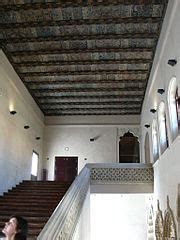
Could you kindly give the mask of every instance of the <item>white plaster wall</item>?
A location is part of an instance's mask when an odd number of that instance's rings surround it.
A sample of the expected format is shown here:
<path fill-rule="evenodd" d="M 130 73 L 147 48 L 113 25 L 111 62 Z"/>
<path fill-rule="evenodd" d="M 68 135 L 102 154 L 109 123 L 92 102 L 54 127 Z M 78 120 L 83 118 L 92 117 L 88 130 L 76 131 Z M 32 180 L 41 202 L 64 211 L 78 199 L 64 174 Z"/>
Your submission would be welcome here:
<path fill-rule="evenodd" d="M 89 189 L 86 196 L 80 217 L 72 240 L 88 240 L 92 239 L 90 237 L 90 189 Z"/>
<path fill-rule="evenodd" d="M 126 240 L 147 240 L 147 198 L 145 194 L 91 194 L 91 203 L 90 207 L 91 207 L 90 213 L 91 221 L 91 240 L 100 240 L 98 239 L 108 240 L 110 239 L 117 240 L 121 239 Z"/>
<path fill-rule="evenodd" d="M 48 170 L 48 178 L 53 181 L 54 177 L 54 164 L 55 156 L 78 156 L 78 172 L 88 163 L 113 163 L 118 162 L 118 144 L 120 135 L 119 135 L 122 131 L 130 129 L 139 128 L 139 125 L 134 125 L 134 127 L 131 125 L 122 126 L 94 125 L 69 125 L 65 126 L 61 125 L 48 125 L 45 127 L 44 142 L 44 165 Z M 95 137 L 95 141 L 91 142 L 90 139 Z M 68 146 L 68 151 L 64 150 Z"/>
<path fill-rule="evenodd" d="M 152 158 L 152 144 L 151 127 L 148 129 L 144 128 L 144 124 L 152 124 L 153 118 L 157 119 L 157 113 L 153 114 L 149 112 L 151 108 L 157 108 L 162 100 L 165 102 L 166 110 L 169 143 L 170 145 L 166 150 L 160 157 L 154 165 L 155 181 L 154 192 L 155 198 L 155 209 L 157 204 L 156 201 L 158 198 L 160 202 L 160 207 L 164 213 L 167 205 L 166 202 L 167 194 L 170 199 L 170 206 L 172 209 L 176 219 L 176 209 L 177 187 L 178 183 L 180 183 L 180 163 L 179 159 L 180 153 L 180 143 L 179 136 L 173 143 L 171 137 L 169 123 L 169 116 L 167 100 L 167 92 L 170 80 L 174 76 L 176 77 L 178 82 L 178 86 L 180 86 L 180 30 L 179 26 L 180 20 L 180 0 L 170 0 L 168 6 L 162 30 L 160 39 L 158 44 L 154 62 L 146 92 L 145 96 L 145 100 L 143 105 L 141 118 L 142 134 L 142 161 L 145 162 L 144 155 L 144 147 L 145 135 L 148 130 L 150 138 L 151 160 Z M 173 67 L 167 64 L 168 60 L 172 58 L 177 59 L 177 65 Z M 164 88 L 166 92 L 162 95 L 158 94 L 157 91 L 158 88 Z"/>
<path fill-rule="evenodd" d="M 20 181 L 24 179 L 29 179 L 31 172 L 31 163 L 32 151 L 34 150 L 38 153 L 40 158 L 39 167 L 39 178 L 40 176 L 41 167 L 42 161 L 42 146 L 44 123 L 44 117 L 34 101 L 17 75 L 14 70 L 9 63 L 2 51 L 0 51 L 0 122 L 0 190 L 0 194 L 5 191 L 9 188 L 13 186 Z M 12 115 L 9 113 L 10 107 L 17 111 L 17 115 Z M 24 130 L 24 125 L 28 125 L 31 127 L 27 130 Z M 38 136 L 42 139 L 38 141 L 34 139 Z"/>
<path fill-rule="evenodd" d="M 175 220 L 177 225 L 177 201 L 178 189 L 178 185 L 180 182 L 180 164 L 179 159 L 180 149 L 179 151 L 180 145 L 180 138 L 178 137 L 174 142 L 165 152 L 154 165 L 154 201 L 155 209 L 157 209 L 157 204 L 156 200 L 159 199 L 160 201 L 160 208 L 162 211 L 164 216 L 164 213 L 167 208 L 167 196 L 169 197 L 170 205 L 173 211 Z"/>
<path fill-rule="evenodd" d="M 78 172 L 84 167 L 86 163 L 105 162 L 116 162 L 116 138 L 117 132 L 116 128 L 110 127 L 92 127 L 86 126 L 82 127 L 78 126 L 70 126 L 66 127 L 60 126 L 46 126 L 45 130 L 44 141 L 44 158 L 46 161 L 46 166 L 48 170 L 49 174 L 48 173 L 49 179 L 54 179 L 54 162 L 55 156 L 78 156 Z M 89 139 L 94 137 L 98 138 L 92 143 Z M 68 146 L 69 151 L 64 150 Z"/>

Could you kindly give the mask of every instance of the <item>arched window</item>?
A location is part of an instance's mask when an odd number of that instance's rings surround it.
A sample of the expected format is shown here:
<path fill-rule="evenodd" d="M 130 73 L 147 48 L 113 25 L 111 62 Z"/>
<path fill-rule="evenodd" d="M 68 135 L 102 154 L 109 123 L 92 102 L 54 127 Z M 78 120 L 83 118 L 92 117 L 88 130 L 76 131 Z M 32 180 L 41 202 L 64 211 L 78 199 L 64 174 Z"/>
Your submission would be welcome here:
<path fill-rule="evenodd" d="M 152 136 L 153 152 L 153 158 L 155 162 L 158 158 L 159 156 L 158 140 L 158 137 L 157 124 L 156 120 L 154 119 L 152 123 Z"/>
<path fill-rule="evenodd" d="M 172 141 L 177 137 L 178 133 L 178 111 L 177 107 L 178 101 L 177 103 L 178 95 L 176 79 L 177 78 L 173 77 L 170 82 L 168 90 L 168 104 L 169 110 L 170 126 Z"/>
<path fill-rule="evenodd" d="M 161 102 L 159 106 L 158 113 L 158 122 L 159 132 L 159 136 L 160 150 L 161 154 L 167 149 L 168 145 L 168 139 L 167 132 L 166 119 L 165 110 L 165 106 L 164 102 Z"/>
<path fill-rule="evenodd" d="M 123 135 L 123 137 L 120 137 L 119 148 L 119 162 L 122 163 L 138 163 L 140 162 L 139 149 L 139 143 L 138 138 L 133 135 L 133 134 L 128 131 L 128 132 Z"/>

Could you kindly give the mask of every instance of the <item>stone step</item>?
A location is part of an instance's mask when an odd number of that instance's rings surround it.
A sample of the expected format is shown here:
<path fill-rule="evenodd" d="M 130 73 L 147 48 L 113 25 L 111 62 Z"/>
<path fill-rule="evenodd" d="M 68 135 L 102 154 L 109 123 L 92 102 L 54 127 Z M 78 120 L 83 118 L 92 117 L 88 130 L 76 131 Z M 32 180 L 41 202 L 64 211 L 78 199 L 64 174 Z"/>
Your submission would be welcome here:
<path fill-rule="evenodd" d="M 41 211 L 34 211 L 21 209 L 15 210 L 10 210 L 12 211 L 0 209 L 0 216 L 3 215 L 10 216 L 15 214 L 16 215 L 31 216 L 35 216 L 40 217 L 38 216 L 44 217 L 48 217 L 52 214 L 53 210 Z"/>
<path fill-rule="evenodd" d="M 37 202 L 28 201 L 30 202 L 24 201 L 20 201 L 20 199 L 15 199 L 12 203 L 11 198 L 8 202 L 6 199 L 6 202 L 2 201 L 0 201 L 0 207 L 4 208 L 4 207 L 8 208 L 12 206 L 15 207 L 26 207 L 24 208 L 31 207 L 39 207 L 40 204 L 38 203 L 40 202 L 41 202 L 41 207 L 56 207 L 57 205 L 57 200 L 47 201 L 49 202 L 45 201 L 41 201 L 39 199 L 39 202 L 36 201 Z"/>
<path fill-rule="evenodd" d="M 67 182 L 55 181 L 39 181 L 39 180 L 37 181 L 25 180 L 19 184 L 18 183 L 18 187 L 20 184 L 20 186 L 22 185 L 26 186 L 24 185 L 31 185 L 35 186 L 36 185 L 40 186 L 40 185 L 44 186 L 42 185 L 48 186 L 46 185 L 58 186 L 56 185 L 61 186 L 66 186 L 66 187 L 70 186 L 71 182 Z"/>
<path fill-rule="evenodd" d="M 4 193 L 4 196 L 9 195 L 22 195 L 23 193 L 23 196 L 27 196 L 32 195 L 30 196 L 34 195 L 32 196 L 36 195 L 34 196 L 38 195 L 43 196 L 47 196 L 51 195 L 53 196 L 57 196 L 61 194 L 61 195 L 65 193 L 66 192 L 64 189 L 63 191 L 55 192 L 50 192 L 52 191 L 47 192 L 47 191 L 42 192 L 38 191 L 40 192 L 36 191 L 10 191 L 6 193 Z"/>
<path fill-rule="evenodd" d="M 10 210 L 14 212 L 17 211 L 21 210 L 24 211 L 28 209 L 28 213 L 30 211 L 36 211 L 40 212 L 47 211 L 51 211 L 53 207 L 54 208 L 58 205 L 54 206 L 50 205 L 46 206 L 35 206 L 27 205 L 29 206 L 25 205 L 18 205 L 20 206 L 16 205 L 14 206 L 12 203 L 11 205 L 3 206 L 0 207 L 0 211 L 4 211 L 8 209 L 8 213 Z"/>
<path fill-rule="evenodd" d="M 52 193 L 52 197 L 51 195 L 41 195 L 41 194 L 39 195 L 35 194 L 37 195 L 28 194 L 30 195 L 17 194 L 13 194 L 5 193 L 4 195 L 5 199 L 23 199 L 21 200 L 26 199 L 33 199 L 33 200 L 41 198 L 48 200 L 54 199 L 58 200 L 60 197 L 61 199 L 64 194 L 54 195 Z"/>
<path fill-rule="evenodd" d="M 27 219 L 29 227 L 29 231 L 27 240 L 35 240 L 57 206 L 70 186 L 70 183 L 63 183 L 52 181 L 24 181 L 18 185 L 7 192 L 2 196 L 0 196 L 0 231 L 4 226 L 5 222 L 7 222 L 10 216 L 15 214 L 20 215 Z"/>

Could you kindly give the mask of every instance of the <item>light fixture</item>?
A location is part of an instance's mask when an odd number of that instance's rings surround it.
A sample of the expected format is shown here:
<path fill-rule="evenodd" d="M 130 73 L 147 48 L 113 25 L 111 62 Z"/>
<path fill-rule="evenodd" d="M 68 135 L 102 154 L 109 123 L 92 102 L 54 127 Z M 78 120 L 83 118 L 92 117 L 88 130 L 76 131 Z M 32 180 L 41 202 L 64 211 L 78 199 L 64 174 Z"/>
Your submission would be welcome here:
<path fill-rule="evenodd" d="M 170 66 L 175 66 L 177 64 L 177 60 L 175 59 L 170 59 L 169 58 L 168 63 Z"/>
<path fill-rule="evenodd" d="M 156 109 L 150 109 L 150 112 L 154 114 L 156 111 Z"/>
<path fill-rule="evenodd" d="M 160 88 L 157 90 L 158 93 L 162 95 L 165 91 L 164 89 Z"/>
<path fill-rule="evenodd" d="M 36 137 L 36 140 L 40 140 L 40 137 Z"/>
<path fill-rule="evenodd" d="M 26 126 L 25 124 L 24 129 L 29 129 L 30 128 L 27 124 Z"/>
<path fill-rule="evenodd" d="M 147 128 L 149 128 L 151 126 L 148 124 L 143 125 Z"/>
<path fill-rule="evenodd" d="M 15 115 L 17 112 L 14 110 L 12 110 L 11 109 L 10 114 Z"/>

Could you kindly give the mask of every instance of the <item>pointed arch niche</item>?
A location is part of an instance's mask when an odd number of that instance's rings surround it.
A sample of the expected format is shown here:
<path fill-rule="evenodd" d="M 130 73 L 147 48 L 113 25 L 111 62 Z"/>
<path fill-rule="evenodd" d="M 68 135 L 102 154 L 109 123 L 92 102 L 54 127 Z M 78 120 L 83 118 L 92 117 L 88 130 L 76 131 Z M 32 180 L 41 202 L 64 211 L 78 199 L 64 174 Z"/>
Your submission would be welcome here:
<path fill-rule="evenodd" d="M 120 136 L 119 145 L 119 162 L 122 163 L 138 163 L 140 162 L 139 147 L 139 142 L 138 137 L 137 137 L 132 133 L 129 131 L 127 131 L 121 138 Z"/>

